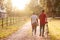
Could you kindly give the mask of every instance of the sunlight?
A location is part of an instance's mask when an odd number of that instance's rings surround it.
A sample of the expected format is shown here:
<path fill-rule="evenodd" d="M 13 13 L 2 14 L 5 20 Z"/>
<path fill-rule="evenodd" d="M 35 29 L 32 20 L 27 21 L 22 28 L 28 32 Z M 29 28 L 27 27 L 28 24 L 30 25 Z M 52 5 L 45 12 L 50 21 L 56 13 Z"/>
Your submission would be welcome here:
<path fill-rule="evenodd" d="M 12 0 L 12 6 L 17 8 L 21 10 L 24 9 L 27 4 L 29 4 L 30 0 Z"/>

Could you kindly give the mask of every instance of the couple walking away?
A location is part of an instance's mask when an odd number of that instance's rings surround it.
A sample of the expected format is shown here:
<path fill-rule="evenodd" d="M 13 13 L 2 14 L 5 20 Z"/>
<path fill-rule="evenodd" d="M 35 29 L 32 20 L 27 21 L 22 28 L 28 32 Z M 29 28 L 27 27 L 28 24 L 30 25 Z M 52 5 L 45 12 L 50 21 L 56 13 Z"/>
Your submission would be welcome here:
<path fill-rule="evenodd" d="M 44 33 L 45 25 L 47 22 L 47 17 L 44 10 L 42 10 L 42 14 L 41 12 L 39 16 L 37 16 L 34 12 L 32 16 L 31 15 L 31 19 L 32 31 L 32 36 L 34 31 L 35 36 L 36 34 L 36 30 L 38 23 L 38 17 L 40 21 L 40 35 L 38 36 L 44 36 Z"/>

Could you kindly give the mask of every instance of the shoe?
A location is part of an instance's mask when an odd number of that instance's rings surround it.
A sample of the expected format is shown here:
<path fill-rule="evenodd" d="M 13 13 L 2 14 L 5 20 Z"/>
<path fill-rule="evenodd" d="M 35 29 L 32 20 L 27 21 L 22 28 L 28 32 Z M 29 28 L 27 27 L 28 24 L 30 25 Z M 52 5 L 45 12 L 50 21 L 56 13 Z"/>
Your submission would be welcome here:
<path fill-rule="evenodd" d="M 44 37 L 44 35 L 41 36 Z"/>
<path fill-rule="evenodd" d="M 38 35 L 41 36 L 41 35 L 42 34 Z"/>

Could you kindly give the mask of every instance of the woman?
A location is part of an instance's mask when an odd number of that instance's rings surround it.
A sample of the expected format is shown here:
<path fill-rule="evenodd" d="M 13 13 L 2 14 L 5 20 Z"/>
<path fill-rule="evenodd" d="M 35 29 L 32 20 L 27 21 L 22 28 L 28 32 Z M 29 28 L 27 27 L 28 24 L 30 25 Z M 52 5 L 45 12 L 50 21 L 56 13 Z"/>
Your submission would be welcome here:
<path fill-rule="evenodd" d="M 31 19 L 32 31 L 32 36 L 34 31 L 35 36 L 36 34 L 36 30 L 38 22 L 38 18 L 36 14 L 34 12 L 32 16 L 31 15 Z"/>

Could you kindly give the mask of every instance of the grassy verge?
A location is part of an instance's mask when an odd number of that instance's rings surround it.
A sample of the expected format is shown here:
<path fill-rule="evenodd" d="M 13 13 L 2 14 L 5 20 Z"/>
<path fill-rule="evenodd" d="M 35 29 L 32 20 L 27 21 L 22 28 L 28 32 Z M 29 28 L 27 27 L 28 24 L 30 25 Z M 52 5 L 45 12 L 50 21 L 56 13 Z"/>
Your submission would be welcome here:
<path fill-rule="evenodd" d="M 7 27 L 0 30 L 0 38 L 5 38 L 6 37 L 18 29 L 18 27 L 13 25 L 8 27 Z"/>
<path fill-rule="evenodd" d="M 54 20 L 56 19 L 52 20 L 53 21 L 49 22 L 49 29 L 51 37 L 51 40 L 60 40 L 60 20 Z"/>

